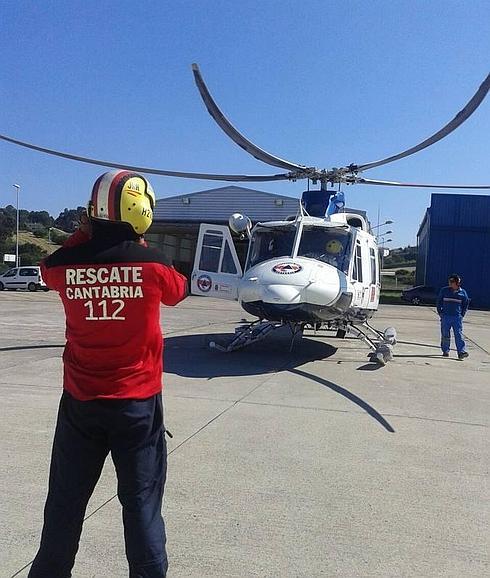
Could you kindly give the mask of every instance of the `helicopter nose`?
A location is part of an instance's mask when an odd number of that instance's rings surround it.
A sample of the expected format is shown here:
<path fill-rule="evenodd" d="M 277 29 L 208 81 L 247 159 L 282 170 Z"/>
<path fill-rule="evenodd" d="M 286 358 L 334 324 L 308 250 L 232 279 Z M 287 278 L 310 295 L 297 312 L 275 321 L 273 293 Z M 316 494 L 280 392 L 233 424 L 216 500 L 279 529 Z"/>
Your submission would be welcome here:
<path fill-rule="evenodd" d="M 288 285 L 270 284 L 263 287 L 263 296 L 262 300 L 265 302 L 274 303 L 274 302 L 279 303 L 295 304 L 300 302 L 301 294 L 301 288 L 293 285 Z"/>
<path fill-rule="evenodd" d="M 334 302 L 339 297 L 341 286 L 341 273 L 334 267 L 327 265 L 323 265 L 311 273 L 308 286 L 305 289 L 305 296 L 307 301 L 315 304 L 328 305 Z"/>

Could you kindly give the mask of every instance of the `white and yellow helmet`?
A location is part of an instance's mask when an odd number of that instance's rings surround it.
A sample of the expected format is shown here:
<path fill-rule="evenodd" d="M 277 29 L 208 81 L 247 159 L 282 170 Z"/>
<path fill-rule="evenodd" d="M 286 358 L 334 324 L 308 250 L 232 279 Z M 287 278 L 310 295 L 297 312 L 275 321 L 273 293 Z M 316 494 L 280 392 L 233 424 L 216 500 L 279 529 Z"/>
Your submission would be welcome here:
<path fill-rule="evenodd" d="M 342 252 L 343 248 L 342 244 L 339 240 L 335 239 L 330 239 L 326 244 L 325 248 L 327 253 L 331 254 L 332 255 L 338 255 Z"/>
<path fill-rule="evenodd" d="M 150 184 L 146 178 L 131 171 L 122 170 L 107 172 L 100 176 L 94 184 L 88 207 L 88 214 L 90 218 L 98 219 L 107 221 L 128 223 L 137 234 L 141 235 L 145 233 L 152 223 L 155 200 L 155 194 Z"/>

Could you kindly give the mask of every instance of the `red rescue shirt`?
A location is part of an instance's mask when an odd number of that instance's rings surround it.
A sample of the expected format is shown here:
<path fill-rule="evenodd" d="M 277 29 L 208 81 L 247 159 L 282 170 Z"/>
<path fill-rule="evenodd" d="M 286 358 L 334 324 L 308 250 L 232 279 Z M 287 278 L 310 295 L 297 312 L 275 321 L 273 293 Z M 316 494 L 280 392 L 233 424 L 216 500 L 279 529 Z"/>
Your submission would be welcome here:
<path fill-rule="evenodd" d="M 160 304 L 174 306 L 186 297 L 187 279 L 165 263 L 165 257 L 159 252 L 132 241 L 124 241 L 114 244 L 104 239 L 89 239 L 82 233 L 76 233 L 58 250 L 41 263 L 42 276 L 48 287 L 59 292 L 66 314 L 66 344 L 63 356 L 64 366 L 64 389 L 77 399 L 82 401 L 100 398 L 115 399 L 143 399 L 159 393 L 162 388 L 163 356 L 163 339 L 160 326 Z"/>

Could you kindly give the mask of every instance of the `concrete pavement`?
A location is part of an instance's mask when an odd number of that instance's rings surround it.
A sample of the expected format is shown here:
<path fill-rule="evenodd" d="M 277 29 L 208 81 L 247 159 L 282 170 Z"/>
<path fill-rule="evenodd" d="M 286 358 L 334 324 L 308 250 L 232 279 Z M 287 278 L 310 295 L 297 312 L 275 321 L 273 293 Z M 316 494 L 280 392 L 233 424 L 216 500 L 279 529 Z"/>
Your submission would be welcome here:
<path fill-rule="evenodd" d="M 396 326 L 399 336 L 395 360 L 380 370 L 367 362 L 367 350 L 360 341 L 308 334 L 290 353 L 284 341 L 272 339 L 242 351 L 226 355 L 207 349 L 207 341 L 225 339 L 245 314 L 234 302 L 190 298 L 175 308 L 163 308 L 162 324 L 166 335 L 165 384 L 166 424 L 175 436 L 169 443 L 169 471 L 164 504 L 170 562 L 169 578 L 367 576 L 485 576 L 489 574 L 488 501 L 488 423 L 490 372 L 490 313 L 471 311 L 465 320 L 470 356 L 465 362 L 440 357 L 437 317 L 432 308 L 382 306 L 375 320 L 376 327 Z M 0 488 L 0 577 L 26 576 L 38 543 L 55 418 L 60 392 L 64 319 L 61 305 L 55 293 L 0 293 L 0 389 L 2 397 Z M 115 476 L 109 459 L 87 512 L 74 578 L 121 578 L 127 576 L 119 505 L 115 496 Z"/>

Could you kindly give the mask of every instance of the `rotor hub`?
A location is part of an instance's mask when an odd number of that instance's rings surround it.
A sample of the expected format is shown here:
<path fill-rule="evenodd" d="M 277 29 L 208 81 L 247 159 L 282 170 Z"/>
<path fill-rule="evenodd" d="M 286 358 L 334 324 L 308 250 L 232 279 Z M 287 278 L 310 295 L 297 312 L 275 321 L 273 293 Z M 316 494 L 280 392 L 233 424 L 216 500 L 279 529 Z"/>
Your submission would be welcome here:
<path fill-rule="evenodd" d="M 357 180 L 358 167 L 352 164 L 346 167 L 327 169 L 318 169 L 314 167 L 308 167 L 301 171 L 296 171 L 289 173 L 289 179 L 294 181 L 307 178 L 315 184 L 318 182 L 332 184 L 330 185 L 341 183 L 354 184 Z"/>

